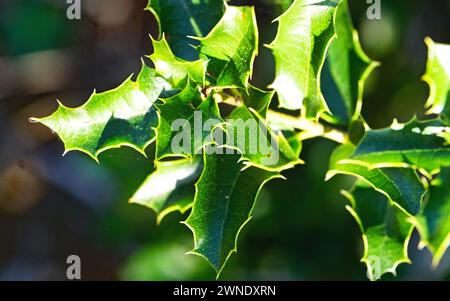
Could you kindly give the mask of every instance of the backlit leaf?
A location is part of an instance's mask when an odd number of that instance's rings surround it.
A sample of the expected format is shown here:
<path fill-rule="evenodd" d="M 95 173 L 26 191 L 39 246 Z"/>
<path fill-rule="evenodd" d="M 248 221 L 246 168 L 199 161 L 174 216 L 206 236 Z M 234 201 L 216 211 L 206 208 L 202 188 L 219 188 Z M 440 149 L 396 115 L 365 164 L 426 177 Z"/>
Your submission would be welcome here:
<path fill-rule="evenodd" d="M 426 106 L 428 109 L 428 113 L 433 114 L 441 114 L 447 118 L 450 118 L 450 45 L 441 44 L 433 42 L 429 37 L 425 41 L 428 47 L 428 59 L 426 73 L 422 78 L 429 84 L 430 90 L 430 94 Z"/>
<path fill-rule="evenodd" d="M 180 84 L 184 83 L 184 81 L 187 77 L 191 81 L 202 85 L 205 80 L 207 61 L 202 59 L 195 61 L 186 61 L 175 56 L 172 52 L 163 34 L 161 40 L 152 40 L 154 51 L 149 57 L 153 62 L 157 73 L 171 83 L 174 88 L 180 87 Z"/>
<path fill-rule="evenodd" d="M 450 244 L 450 168 L 443 168 L 438 178 L 430 188 L 430 196 L 423 213 L 416 217 L 411 217 L 410 221 L 415 225 L 419 232 L 421 237 L 421 245 L 427 247 L 433 254 L 433 266 L 437 267 Z"/>
<path fill-rule="evenodd" d="M 292 110 L 303 109 L 305 116 L 317 119 L 322 112 L 329 111 L 320 90 L 320 74 L 325 58 L 327 50 L 335 34 L 333 23 L 335 13 L 339 0 L 296 0 L 283 15 L 277 19 L 279 23 L 277 35 L 275 39 L 269 47 L 275 56 L 276 72 L 276 77 L 271 87 L 277 91 L 278 96 L 281 107 Z"/>
<path fill-rule="evenodd" d="M 361 110 L 364 85 L 366 79 L 378 63 L 370 60 L 364 52 L 360 44 L 358 34 L 353 26 L 348 6 L 347 0 L 343 0 L 339 5 L 337 9 L 335 23 L 336 37 L 329 48 L 328 55 L 322 74 L 322 91 L 331 113 L 330 120 L 336 123 L 343 124 L 348 124 L 351 120 L 356 119 L 359 115 Z"/>
<path fill-rule="evenodd" d="M 69 108 L 59 103 L 58 110 L 48 117 L 31 119 L 32 121 L 42 123 L 58 135 L 65 145 L 65 153 L 74 150 L 82 151 L 96 160 L 99 154 L 106 150 L 123 146 L 129 146 L 143 153 L 145 149 L 155 138 L 154 129 L 157 125 L 157 115 L 154 103 L 167 85 L 165 81 L 156 75 L 153 69 L 144 65 L 135 82 L 130 77 L 120 86 L 112 90 L 101 93 L 94 92 L 85 104 L 77 108 Z"/>
<path fill-rule="evenodd" d="M 157 220 L 158 224 L 169 213 L 175 211 L 179 211 L 183 213 L 191 207 L 194 196 L 194 183 L 200 175 L 202 168 L 202 163 L 201 159 L 196 157 L 192 160 L 188 159 L 182 159 L 174 161 L 156 161 L 156 170 L 147 178 L 130 199 L 130 203 L 136 203 L 151 208 L 157 215 Z"/>
<path fill-rule="evenodd" d="M 402 263 L 410 263 L 407 250 L 413 228 L 407 221 L 407 216 L 395 207 L 391 206 L 385 196 L 368 187 L 358 183 L 351 192 L 342 192 L 349 200 L 352 205 L 346 207 L 355 219 L 361 229 L 364 246 L 364 254 L 361 261 L 365 263 L 367 267 L 367 275 L 370 280 L 379 280 L 384 273 L 391 273 L 395 275 L 397 266 Z"/>
<path fill-rule="evenodd" d="M 278 177 L 277 174 L 252 167 L 243 170 L 243 164 L 239 162 L 240 154 L 205 154 L 203 172 L 196 186 L 197 190 L 193 207 L 190 215 L 186 221 L 186 225 L 193 231 L 195 246 L 191 253 L 204 257 L 214 268 L 219 276 L 223 267 L 232 253 L 236 252 L 238 235 L 243 227 L 250 219 L 257 196 L 262 186 L 271 179 Z"/>
<path fill-rule="evenodd" d="M 392 167 L 374 168 L 357 161 L 346 159 L 353 150 L 353 146 L 347 145 L 343 145 L 336 149 L 331 158 L 330 169 L 327 174 L 327 180 L 337 174 L 344 174 L 354 176 L 368 184 L 387 197 L 391 204 L 396 206 L 410 215 L 417 215 L 420 211 L 422 207 L 422 202 L 425 195 L 426 191 L 418 175 L 414 169 L 403 167 Z"/>
<path fill-rule="evenodd" d="M 195 45 L 196 41 L 188 37 L 191 36 L 201 37 L 207 35 L 220 19 L 224 11 L 224 1 L 218 0 L 149 0 L 148 4 L 146 9 L 151 11 L 155 16 L 159 25 L 160 33 L 160 38 L 164 32 L 167 38 L 169 43 L 175 54 L 181 58 L 188 60 L 194 60 L 198 59 L 198 54 L 191 45 Z"/>
<path fill-rule="evenodd" d="M 214 86 L 225 87 L 234 87 L 247 88 L 248 84 L 248 80 L 252 73 L 253 63 L 258 51 L 258 32 L 254 8 L 245 6 L 239 7 L 226 5 L 225 13 L 220 21 L 206 37 L 202 38 L 198 38 L 200 45 L 198 48 L 201 56 L 209 60 L 208 65 L 208 73 L 215 79 Z"/>

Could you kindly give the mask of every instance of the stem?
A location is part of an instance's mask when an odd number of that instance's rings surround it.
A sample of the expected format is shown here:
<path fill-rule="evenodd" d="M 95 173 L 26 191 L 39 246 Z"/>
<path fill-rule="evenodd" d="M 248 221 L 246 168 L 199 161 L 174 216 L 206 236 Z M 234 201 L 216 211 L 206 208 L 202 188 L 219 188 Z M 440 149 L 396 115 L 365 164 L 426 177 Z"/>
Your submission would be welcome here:
<path fill-rule="evenodd" d="M 269 109 L 267 113 L 267 120 L 272 123 L 283 124 L 301 131 L 300 135 L 302 140 L 305 140 L 317 137 L 321 137 L 343 144 L 348 140 L 348 134 L 338 129 L 332 128 L 317 121 L 309 120 L 302 116 L 296 117 Z M 237 99 L 229 95 L 216 93 L 215 96 L 217 101 L 234 106 L 238 106 L 242 103 Z"/>
<path fill-rule="evenodd" d="M 270 122 L 283 123 L 288 125 L 296 129 L 303 131 L 300 135 L 302 140 L 305 140 L 317 137 L 322 137 L 334 141 L 338 143 L 343 144 L 347 141 L 347 133 L 334 128 L 332 128 L 315 121 L 309 120 L 303 117 L 296 117 L 271 110 L 268 110 L 267 114 L 267 118 Z"/>

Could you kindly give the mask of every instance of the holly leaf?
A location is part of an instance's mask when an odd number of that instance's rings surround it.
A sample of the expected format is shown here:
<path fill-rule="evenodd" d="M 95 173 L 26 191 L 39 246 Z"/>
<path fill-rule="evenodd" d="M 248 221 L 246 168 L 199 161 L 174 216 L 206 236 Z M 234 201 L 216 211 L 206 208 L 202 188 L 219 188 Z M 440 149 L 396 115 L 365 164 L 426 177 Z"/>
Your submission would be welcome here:
<path fill-rule="evenodd" d="M 159 25 L 160 39 L 164 32 L 167 38 L 170 46 L 178 57 L 188 60 L 194 60 L 198 59 L 198 53 L 191 45 L 197 43 L 188 36 L 202 37 L 209 33 L 212 28 L 218 23 L 224 12 L 224 2 L 219 0 L 203 0 L 199 1 L 193 0 L 149 0 L 146 9 L 152 12 L 155 16 Z"/>
<path fill-rule="evenodd" d="M 60 103 L 58 109 L 52 115 L 42 118 L 31 118 L 31 122 L 38 122 L 48 127 L 57 134 L 64 144 L 66 153 L 73 150 L 84 152 L 97 161 L 100 153 L 109 149 L 124 146 L 131 147 L 145 155 L 145 148 L 156 138 L 153 128 L 157 126 L 157 114 L 154 104 L 167 84 L 162 78 L 158 77 L 153 69 L 143 65 L 135 81 L 129 78 L 120 86 L 112 90 L 101 93 L 94 92 L 85 104 L 77 108 L 69 108 Z"/>
<path fill-rule="evenodd" d="M 292 168 L 296 165 L 304 162 L 298 158 L 299 153 L 295 150 L 299 148 L 298 144 L 294 149 L 281 132 L 274 132 L 265 124 L 263 118 L 253 109 L 242 106 L 235 108 L 228 118 L 226 128 L 227 138 L 227 145 L 232 148 L 239 150 L 246 166 L 253 166 L 271 171 L 275 171 L 279 172 L 286 169 Z"/>
<path fill-rule="evenodd" d="M 177 211 L 184 213 L 191 207 L 194 197 L 194 187 L 193 183 L 198 179 L 202 169 L 202 163 L 201 158 L 196 157 L 192 160 L 188 159 L 182 159 L 174 161 L 156 161 L 156 170 L 150 175 L 146 179 L 130 199 L 129 202 L 142 205 L 151 209 L 157 214 L 157 223 L 159 224 L 166 215 L 172 212 Z"/>
<path fill-rule="evenodd" d="M 303 113 L 310 118 L 318 118 L 322 112 L 329 111 L 320 89 L 320 74 L 325 58 L 327 49 L 335 35 L 333 22 L 335 13 L 339 0 L 296 0 L 285 13 L 277 19 L 279 23 L 278 30 L 275 40 L 268 46 L 273 52 L 275 58 L 276 72 L 275 79 L 271 86 L 277 93 L 281 107 L 292 110 L 303 109 Z"/>
<path fill-rule="evenodd" d="M 216 126 L 219 126 L 222 122 L 218 106 L 214 99 L 213 94 L 209 95 L 206 99 L 202 100 L 199 92 L 196 86 L 188 82 L 183 90 L 174 96 L 163 100 L 164 104 L 158 106 L 159 116 L 159 123 L 157 130 L 156 147 L 157 145 L 156 156 L 158 160 L 168 157 L 190 157 L 201 152 L 203 146 L 214 142 L 214 138 L 212 134 Z"/>
<path fill-rule="evenodd" d="M 356 220 L 361 230 L 364 246 L 364 254 L 361 261 L 365 263 L 367 267 L 367 276 L 372 281 L 380 279 L 383 274 L 388 273 L 395 275 L 397 266 L 402 263 L 410 263 L 407 250 L 413 228 L 407 221 L 407 216 L 400 210 L 390 204 L 383 194 L 378 193 L 369 187 L 357 183 L 351 192 L 342 192 L 349 200 L 352 206 L 346 206 L 346 208 Z"/>
<path fill-rule="evenodd" d="M 196 83 L 203 84 L 205 80 L 206 70 L 208 64 L 207 60 L 201 59 L 194 61 L 186 61 L 175 56 L 172 52 L 166 40 L 164 34 L 160 40 L 156 40 L 152 39 L 152 41 L 154 52 L 149 57 L 154 63 L 156 72 L 170 83 L 175 88 L 182 86 L 187 78 L 191 81 Z"/>
<path fill-rule="evenodd" d="M 445 137 L 450 130 L 440 119 L 421 121 L 413 120 L 405 124 L 394 123 L 391 127 L 378 130 L 368 130 L 356 148 L 350 159 L 369 164 L 373 167 L 380 166 L 395 166 L 404 165 L 419 168 L 429 171 L 434 171 L 438 169 L 442 166 L 450 165 L 450 147 L 446 141 Z"/>
<path fill-rule="evenodd" d="M 425 41 L 428 47 L 428 58 L 426 72 L 422 79 L 427 82 L 430 88 L 430 94 L 426 105 L 428 114 L 442 114 L 447 120 L 450 116 L 450 45 L 435 43 L 430 38 L 426 38 Z"/>
<path fill-rule="evenodd" d="M 244 165 L 240 162 L 240 154 L 213 153 L 209 154 L 205 151 L 204 160 L 204 168 L 200 179 L 196 185 L 196 195 L 191 213 L 185 223 L 192 231 L 194 236 L 194 248 L 190 253 L 204 257 L 213 267 L 216 271 L 218 276 L 232 253 L 237 251 L 237 242 L 240 231 L 251 218 L 251 214 L 260 189 L 268 181 L 280 175 L 252 167 L 243 170 Z"/>
<path fill-rule="evenodd" d="M 266 118 L 267 112 L 272 99 L 275 92 L 273 91 L 265 91 L 257 88 L 251 85 L 249 85 L 247 90 L 241 89 L 236 89 L 236 93 L 238 98 L 243 101 L 244 105 L 248 108 L 254 109 L 261 117 Z"/>
<path fill-rule="evenodd" d="M 416 215 L 420 213 L 422 206 L 422 202 L 425 195 L 426 191 L 418 175 L 414 169 L 401 167 L 391 167 L 375 168 L 357 161 L 346 159 L 352 153 L 355 148 L 351 145 L 342 145 L 335 150 L 330 160 L 330 168 L 326 176 L 326 181 L 338 174 L 342 174 L 354 176 L 363 181 L 385 196 L 389 200 L 390 204 L 397 207 L 408 215 Z"/>
<path fill-rule="evenodd" d="M 248 84 L 248 80 L 252 73 L 253 63 L 258 51 L 258 31 L 254 8 L 245 6 L 240 7 L 225 5 L 226 9 L 224 15 L 220 21 L 205 38 L 195 38 L 200 41 L 199 50 L 200 56 L 209 60 L 208 67 L 208 72 L 215 80 L 214 85 L 220 87 L 230 87 L 247 88 Z"/>
<path fill-rule="evenodd" d="M 418 230 L 421 237 L 421 241 L 420 245 L 423 247 L 427 247 L 433 254 L 433 259 L 432 263 L 433 267 L 437 267 L 450 244 L 450 167 L 442 168 L 439 176 L 432 184 L 430 188 L 430 195 L 423 214 L 416 217 L 411 217 L 409 220 Z"/>
<path fill-rule="evenodd" d="M 379 63 L 372 61 L 363 51 L 359 41 L 359 37 L 357 32 L 353 26 L 347 2 L 346 0 L 341 2 L 337 8 L 335 22 L 336 37 L 330 46 L 322 75 L 322 91 L 331 113 L 326 119 L 334 123 L 345 125 L 358 118 L 361 110 L 364 85 L 367 78 L 373 70 Z"/>

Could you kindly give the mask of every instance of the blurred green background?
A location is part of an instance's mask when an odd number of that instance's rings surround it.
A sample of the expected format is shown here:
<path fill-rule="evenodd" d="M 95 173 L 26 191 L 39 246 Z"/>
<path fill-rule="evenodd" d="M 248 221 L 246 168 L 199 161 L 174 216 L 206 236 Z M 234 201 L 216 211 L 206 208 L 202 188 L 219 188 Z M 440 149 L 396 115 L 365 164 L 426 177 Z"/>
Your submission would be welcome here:
<path fill-rule="evenodd" d="M 62 158 L 63 144 L 45 128 L 28 122 L 29 117 L 50 114 L 56 107 L 56 98 L 70 106 L 81 105 L 94 90 L 103 91 L 117 86 L 132 73 L 139 71 L 141 57 L 152 52 L 148 33 L 157 37 L 157 27 L 153 16 L 144 10 L 146 0 L 82 0 L 82 20 L 66 19 L 67 4 L 61 0 L 0 0 L 0 280 L 65 280 L 66 257 L 74 253 L 81 257 L 83 280 L 211 280 L 215 277 L 212 268 L 200 258 L 183 254 L 193 247 L 191 232 L 179 222 L 187 218 L 178 213 L 170 215 L 157 227 L 154 213 L 146 208 L 128 204 L 128 199 L 153 168 L 152 160 L 126 148 L 102 153 L 100 166 L 83 154 L 70 153 Z M 352 182 L 351 178 L 339 177 L 327 183 L 323 182 L 334 143 L 319 139 L 305 142 L 302 157 L 307 163 L 285 173 L 287 181 L 277 180 L 268 184 L 260 194 L 252 221 L 245 227 L 240 236 L 237 254 L 233 255 L 220 278 L 226 280 L 365 280 L 365 267 L 359 261 L 362 254 L 362 240 L 357 225 L 344 208 L 346 201 L 339 193 L 340 189 L 348 188 Z M 404 122 L 416 114 L 420 116 L 428 94 L 428 87 L 420 78 L 424 72 L 427 52 L 423 40 L 427 35 L 437 42 L 450 43 L 450 1 L 381 0 L 382 20 L 366 19 L 367 1 L 349 0 L 355 26 L 359 30 L 363 47 L 370 57 L 383 63 L 369 78 L 365 92 L 363 115 L 371 127 L 377 128 L 389 125 L 395 117 Z M 417 250 L 418 237 L 414 235 L 410 245 L 411 265 L 402 265 L 398 270 L 398 277 L 386 276 L 382 279 L 419 280 L 450 280 L 450 256 L 448 252 L 438 270 L 430 270 L 431 257 L 427 250 Z M 270 23 L 281 11 L 279 0 L 249 0 L 230 3 L 255 5 L 262 44 L 272 42 L 276 32 L 276 23 Z M 269 50 L 262 47 L 256 62 L 253 83 L 264 89 L 273 79 L 273 57 Z"/>

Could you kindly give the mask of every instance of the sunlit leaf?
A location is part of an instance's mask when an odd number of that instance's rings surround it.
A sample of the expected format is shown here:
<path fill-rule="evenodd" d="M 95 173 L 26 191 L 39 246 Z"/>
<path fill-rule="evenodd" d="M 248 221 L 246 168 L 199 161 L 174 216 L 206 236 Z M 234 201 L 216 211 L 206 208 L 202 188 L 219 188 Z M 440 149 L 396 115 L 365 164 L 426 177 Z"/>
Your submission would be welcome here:
<path fill-rule="evenodd" d="M 147 207 L 153 210 L 157 215 L 157 221 L 158 223 L 168 214 L 174 211 L 179 211 L 183 213 L 191 207 L 194 196 L 194 183 L 200 175 L 202 168 L 202 163 L 201 159 L 196 157 L 192 160 L 188 159 L 182 159 L 174 161 L 160 161 L 156 162 L 156 169 L 142 184 L 130 199 L 130 203 L 136 203 Z"/>
<path fill-rule="evenodd" d="M 353 152 L 354 147 L 350 145 L 344 145 L 337 148 L 331 157 L 329 170 L 327 174 L 328 179 L 338 174 L 342 174 L 354 176 L 362 180 L 387 197 L 392 205 L 396 206 L 410 215 L 417 215 L 420 211 L 422 207 L 422 201 L 425 195 L 426 191 L 418 175 L 414 169 L 401 167 L 393 167 L 375 168 L 365 165 L 360 162 L 347 159 L 349 154 Z"/>
<path fill-rule="evenodd" d="M 421 245 L 427 247 L 433 254 L 433 266 L 437 267 L 450 244 L 450 168 L 448 167 L 442 169 L 438 179 L 434 181 L 433 185 L 430 188 L 430 196 L 423 213 L 419 216 L 410 218 L 410 221 L 415 225 L 419 232 L 421 237 Z"/>
<path fill-rule="evenodd" d="M 429 84 L 430 90 L 430 94 L 426 106 L 428 109 L 428 113 L 433 114 L 441 114 L 448 118 L 450 117 L 450 45 L 435 43 L 429 37 L 425 41 L 428 47 L 428 59 L 426 73 L 422 78 Z"/>
<path fill-rule="evenodd" d="M 159 123 L 157 130 L 156 147 L 157 145 L 156 158 L 159 159 L 167 157 L 191 157 L 195 154 L 200 153 L 203 147 L 208 144 L 213 143 L 213 137 L 212 133 L 215 127 L 222 123 L 219 109 L 212 95 L 203 100 L 196 86 L 188 82 L 183 90 L 174 96 L 164 99 L 164 104 L 158 106 L 159 114 Z"/>
<path fill-rule="evenodd" d="M 96 160 L 99 154 L 106 150 L 123 146 L 129 146 L 143 153 L 145 149 L 155 138 L 154 129 L 157 125 L 157 115 L 154 103 L 168 84 L 161 78 L 156 76 L 155 71 L 144 65 L 135 82 L 130 77 L 120 86 L 112 90 L 101 93 L 94 92 L 85 104 L 77 108 L 69 108 L 59 103 L 58 110 L 48 117 L 40 118 L 32 118 L 33 121 L 42 123 L 58 135 L 65 145 L 65 152 L 76 150 L 84 152 Z"/>
<path fill-rule="evenodd" d="M 372 71 L 378 64 L 367 57 L 360 44 L 358 34 L 353 26 L 348 6 L 347 0 L 343 0 L 339 5 L 337 9 L 335 23 L 336 37 L 330 46 L 322 75 L 322 91 L 331 113 L 329 119 L 336 123 L 343 124 L 348 124 L 352 119 L 356 119 L 359 115 L 361 110 L 364 85 L 366 79 Z"/>
<path fill-rule="evenodd" d="M 180 87 L 186 78 L 195 83 L 203 84 L 205 80 L 207 61 L 202 59 L 195 61 L 186 61 L 175 56 L 172 52 L 164 36 L 159 40 L 152 40 L 154 51 L 149 57 L 153 62 L 157 73 L 171 83 L 173 87 L 177 88 Z"/>
<path fill-rule="evenodd" d="M 405 124 L 394 123 L 391 127 L 378 130 L 368 130 L 356 148 L 355 152 L 351 155 L 350 159 L 364 162 L 373 166 L 397 166 L 402 164 L 431 171 L 438 169 L 443 166 L 450 165 L 450 147 L 443 136 L 450 132 L 450 128 L 445 125 L 441 120 L 434 120 L 420 121 L 414 120 Z"/>
<path fill-rule="evenodd" d="M 200 42 L 199 50 L 200 56 L 208 59 L 208 73 L 215 79 L 214 86 L 225 87 L 237 87 L 246 88 L 248 85 L 248 80 L 252 73 L 253 65 L 254 60 L 257 54 L 258 46 L 258 32 L 254 8 L 245 6 L 239 7 L 226 5 L 225 13 L 220 21 L 206 37 L 202 38 L 197 38 Z"/>
<path fill-rule="evenodd" d="M 250 220 L 255 201 L 259 191 L 264 184 L 278 175 L 276 174 L 252 167 L 242 170 L 243 164 L 237 161 L 241 158 L 239 154 L 211 154 L 205 156 L 203 172 L 200 179 L 196 185 L 197 191 L 193 207 L 190 215 L 185 224 L 193 231 L 195 245 L 192 253 L 204 257 L 214 268 L 219 275 L 223 267 L 232 253 L 236 252 L 238 235 L 246 223 Z"/>
<path fill-rule="evenodd" d="M 276 69 L 276 77 L 271 87 L 277 91 L 278 96 L 281 107 L 292 110 L 303 109 L 306 116 L 312 118 L 317 118 L 322 112 L 329 111 L 320 90 L 320 74 L 325 58 L 327 50 L 335 34 L 333 23 L 335 13 L 339 0 L 330 0 L 326 1 L 316 0 L 296 0 L 283 15 L 277 19 L 279 23 L 278 30 L 275 40 L 268 47 L 272 50 L 275 57 Z"/>
<path fill-rule="evenodd" d="M 220 19 L 224 11 L 224 1 L 218 0 L 149 0 L 148 4 L 146 9 L 152 11 L 156 18 L 159 25 L 160 33 L 160 38 L 163 32 L 168 39 L 169 44 L 177 56 L 187 60 L 194 60 L 198 59 L 198 54 L 192 46 L 198 44 L 188 36 L 202 37 L 208 34 Z"/>
<path fill-rule="evenodd" d="M 238 149 L 243 156 L 244 164 L 259 167 L 271 171 L 280 171 L 291 168 L 303 162 L 298 156 L 298 152 L 294 150 L 281 132 L 275 132 L 271 130 L 257 112 L 244 106 L 242 106 L 233 110 L 227 121 L 226 131 L 228 135 L 227 145 Z"/>
<path fill-rule="evenodd" d="M 384 273 L 391 273 L 395 275 L 397 266 L 402 263 L 410 263 L 407 250 L 413 227 L 407 221 L 407 216 L 395 207 L 391 206 L 385 196 L 368 187 L 358 183 L 351 192 L 342 192 L 349 200 L 352 205 L 346 207 L 355 219 L 361 229 L 364 246 L 364 254 L 361 261 L 365 263 L 367 267 L 367 275 L 370 280 L 379 280 Z"/>

